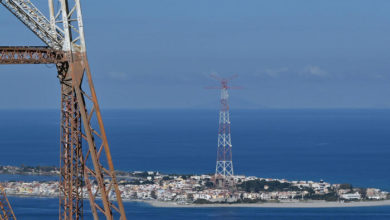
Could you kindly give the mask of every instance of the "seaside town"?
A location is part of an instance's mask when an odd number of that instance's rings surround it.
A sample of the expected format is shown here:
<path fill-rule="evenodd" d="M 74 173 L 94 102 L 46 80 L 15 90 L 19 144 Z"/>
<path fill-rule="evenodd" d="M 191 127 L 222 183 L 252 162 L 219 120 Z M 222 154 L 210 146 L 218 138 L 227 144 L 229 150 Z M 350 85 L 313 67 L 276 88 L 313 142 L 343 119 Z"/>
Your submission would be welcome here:
<path fill-rule="evenodd" d="M 353 201 L 385 200 L 390 198 L 389 193 L 375 188 L 362 188 L 354 187 L 350 184 L 331 184 L 321 180 L 317 182 L 313 181 L 290 181 L 282 179 L 259 178 L 252 176 L 247 176 L 235 175 L 232 180 L 235 185 L 229 188 L 219 188 L 215 186 L 214 175 L 191 175 L 163 174 L 153 171 L 136 171 L 134 172 L 118 172 L 120 177 L 119 186 L 124 200 L 134 200 L 172 202 L 179 204 L 203 204 L 226 203 L 255 203 L 268 202 L 317 200 L 346 202 Z M 2 183 L 8 195 L 17 196 L 46 197 L 54 197 L 58 196 L 59 190 L 59 183 L 56 181 L 34 181 L 30 182 L 16 181 Z M 35 174 L 54 175 L 58 175 L 59 170 L 54 167 L 24 167 L 0 166 L 0 173 L 15 173 L 27 175 Z M 87 190 L 83 189 L 84 198 L 88 198 Z M 111 199 L 115 199 L 115 194 L 111 193 Z"/>

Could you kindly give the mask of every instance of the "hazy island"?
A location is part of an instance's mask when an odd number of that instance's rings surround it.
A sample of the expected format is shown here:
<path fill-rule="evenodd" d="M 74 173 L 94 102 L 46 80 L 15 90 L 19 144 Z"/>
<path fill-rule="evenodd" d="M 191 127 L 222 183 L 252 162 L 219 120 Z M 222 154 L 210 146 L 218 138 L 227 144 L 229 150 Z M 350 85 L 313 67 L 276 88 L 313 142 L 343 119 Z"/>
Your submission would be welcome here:
<path fill-rule="evenodd" d="M 313 181 L 290 181 L 282 179 L 263 178 L 252 176 L 235 175 L 234 180 L 235 186 L 233 190 L 215 187 L 212 175 L 174 174 L 164 174 L 153 171 L 135 171 L 131 172 L 117 171 L 120 189 L 122 193 L 122 198 L 126 201 L 139 201 L 146 202 L 154 206 L 165 207 L 203 207 L 207 206 L 214 207 L 236 206 L 241 207 L 336 207 L 386 205 L 390 205 L 390 196 L 388 192 L 373 188 L 354 187 L 350 184 L 331 184 L 321 180 L 317 182 Z M 8 195 L 15 196 L 48 197 L 57 197 L 59 193 L 59 181 L 9 181 L 2 183 Z M 35 175 L 59 175 L 60 170 L 56 167 L 6 166 L 0 166 L 0 174 Z M 88 198 L 87 190 L 83 189 L 84 198 Z M 115 193 L 111 193 L 111 197 L 115 200 Z"/>

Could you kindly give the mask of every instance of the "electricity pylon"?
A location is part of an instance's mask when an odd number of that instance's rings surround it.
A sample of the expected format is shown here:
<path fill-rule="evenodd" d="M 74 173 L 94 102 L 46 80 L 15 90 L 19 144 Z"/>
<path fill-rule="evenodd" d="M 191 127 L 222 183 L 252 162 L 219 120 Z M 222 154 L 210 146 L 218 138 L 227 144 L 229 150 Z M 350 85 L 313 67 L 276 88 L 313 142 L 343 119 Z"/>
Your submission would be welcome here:
<path fill-rule="evenodd" d="M 234 175 L 232 156 L 231 127 L 228 98 L 229 98 L 228 89 L 234 89 L 239 87 L 232 87 L 228 86 L 228 82 L 237 76 L 237 74 L 229 78 L 221 78 L 214 75 L 210 75 L 214 78 L 221 82 L 221 87 L 209 87 L 207 88 L 219 89 L 221 90 L 220 101 L 219 123 L 218 136 L 217 157 L 216 161 L 215 182 L 216 186 L 222 188 L 230 188 L 234 187 L 233 175 Z"/>
<path fill-rule="evenodd" d="M 0 220 L 16 220 L 16 218 L 11 206 L 9 202 L 4 189 L 2 185 L 0 183 Z"/>
<path fill-rule="evenodd" d="M 126 219 L 120 191 L 117 182 L 112 159 L 94 86 L 90 67 L 87 59 L 86 46 L 84 35 L 84 28 L 80 0 L 57 0 L 57 5 L 52 0 L 48 0 L 49 19 L 29 0 L 0 0 L 0 3 L 22 22 L 48 46 L 42 47 L 0 47 L 0 64 L 55 64 L 61 88 L 61 127 L 60 142 L 61 146 L 60 165 L 60 219 L 83 219 L 83 189 L 86 188 L 92 212 L 94 219 L 98 219 L 98 213 L 102 213 L 107 220 L 119 215 L 122 220 Z M 82 148 L 83 144 L 87 144 L 87 148 Z M 92 125 L 97 125 L 96 129 Z"/>

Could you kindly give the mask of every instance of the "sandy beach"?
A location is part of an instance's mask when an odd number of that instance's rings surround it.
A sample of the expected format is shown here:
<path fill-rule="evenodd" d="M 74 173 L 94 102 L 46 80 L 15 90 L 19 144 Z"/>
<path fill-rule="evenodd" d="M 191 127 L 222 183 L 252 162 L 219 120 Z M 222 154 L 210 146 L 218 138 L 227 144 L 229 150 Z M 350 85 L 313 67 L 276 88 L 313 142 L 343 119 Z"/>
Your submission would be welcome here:
<path fill-rule="evenodd" d="M 328 208 L 357 207 L 380 206 L 390 206 L 390 200 L 372 201 L 348 202 L 337 202 L 315 201 L 311 201 L 299 202 L 293 201 L 273 202 L 246 204 L 185 204 L 178 204 L 174 202 L 166 202 L 151 200 L 147 201 L 138 201 L 140 202 L 144 202 L 154 207 L 171 208 L 215 208 L 219 207 L 223 208 L 230 207 L 236 207 L 259 208 Z"/>

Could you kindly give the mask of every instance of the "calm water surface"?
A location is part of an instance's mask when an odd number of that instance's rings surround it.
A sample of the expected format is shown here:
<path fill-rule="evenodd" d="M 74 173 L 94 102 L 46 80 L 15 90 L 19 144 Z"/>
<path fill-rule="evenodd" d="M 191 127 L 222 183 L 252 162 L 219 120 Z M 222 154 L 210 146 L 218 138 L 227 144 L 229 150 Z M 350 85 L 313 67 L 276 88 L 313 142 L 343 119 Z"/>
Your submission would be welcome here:
<path fill-rule="evenodd" d="M 351 183 L 356 186 L 371 187 L 379 187 L 390 191 L 390 110 L 238 110 L 232 112 L 232 130 L 233 156 L 235 173 L 265 177 L 285 178 L 292 180 L 323 180 L 334 183 Z M 218 112 L 209 110 L 150 110 L 144 111 L 128 110 L 104 110 L 103 115 L 116 168 L 122 170 L 157 170 L 169 173 L 214 173 L 215 164 L 218 118 Z M 0 163 L 4 165 L 58 165 L 59 157 L 59 112 L 54 110 L 40 111 L 0 111 L 0 146 L 4 149 L 0 155 Z M 390 219 L 390 207 L 305 209 L 235 208 L 205 208 L 197 209 L 155 208 L 139 203 L 126 203 L 126 210 L 135 219 L 255 219 Z M 42 199 L 10 198 L 20 219 L 55 219 L 58 211 L 57 199 Z M 12 179 L 34 180 L 41 177 L 12 176 L 0 176 L 0 181 Z"/>

